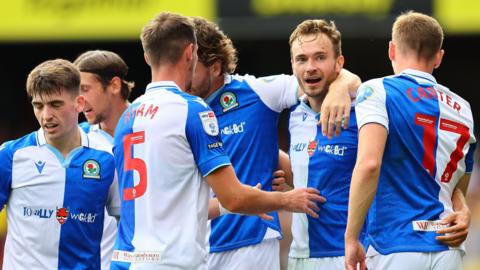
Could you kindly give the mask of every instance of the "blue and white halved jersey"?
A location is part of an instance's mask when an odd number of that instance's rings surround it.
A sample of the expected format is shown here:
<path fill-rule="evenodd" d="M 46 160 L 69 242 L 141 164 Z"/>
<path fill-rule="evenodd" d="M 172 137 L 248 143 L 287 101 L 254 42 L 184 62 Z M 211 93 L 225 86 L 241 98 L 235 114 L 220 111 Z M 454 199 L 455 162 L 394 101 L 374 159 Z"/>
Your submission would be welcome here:
<path fill-rule="evenodd" d="M 206 248 L 208 205 L 210 197 L 210 189 L 204 177 L 223 166 L 230 165 L 230 161 L 224 152 L 215 115 L 202 99 L 182 92 L 174 82 L 163 81 L 149 84 L 145 94 L 136 99 L 123 114 L 116 128 L 114 139 L 114 152 L 119 181 L 121 204 L 121 216 L 115 248 L 112 259 L 112 269 L 199 269 L 206 266 L 207 252 Z"/>
<path fill-rule="evenodd" d="M 321 127 L 318 123 L 320 115 L 312 110 L 307 103 L 306 99 L 302 97 L 301 102 L 291 110 L 289 122 L 290 140 L 290 148 L 289 152 L 291 163 L 295 188 L 311 187 L 319 190 L 321 195 L 327 199 L 326 203 L 320 204 L 319 218 L 314 218 L 302 213 L 293 213 L 292 226 L 292 233 L 293 239 L 290 249 L 289 257 L 298 258 L 310 258 L 344 256 L 344 236 L 347 219 L 350 182 L 357 155 L 358 132 L 354 107 L 351 109 L 349 125 L 347 129 L 342 129 L 341 134 L 330 139 L 322 135 Z"/>
<path fill-rule="evenodd" d="M 105 205 L 111 215 L 119 215 L 120 207 L 118 197 L 118 189 L 114 167 L 114 160 L 111 150 L 87 135 L 80 129 L 81 137 L 81 146 L 72 150 L 65 159 L 57 149 L 46 143 L 43 130 L 41 129 L 19 139 L 5 143 L 0 149 L 0 205 L 7 204 L 8 228 L 3 265 L 4 269 L 100 269 L 101 264 L 100 243 L 104 223 Z"/>
<path fill-rule="evenodd" d="M 117 231 L 117 221 L 115 217 L 106 214 L 104 220 L 104 225 L 101 243 L 101 270 L 110 270 L 110 263 L 115 242 Z M 113 137 L 109 134 L 100 128 L 99 124 L 91 125 L 87 122 L 82 122 L 79 126 L 88 134 L 90 138 L 94 138 L 101 143 L 106 147 L 111 150 L 113 146 Z"/>
<path fill-rule="evenodd" d="M 466 173 L 471 173 L 473 162 L 473 147 L 470 146 L 475 142 L 472 114 L 469 103 L 453 92 L 436 82 L 435 78 L 430 74 L 414 70 L 406 70 L 399 75 L 370 80 L 362 84 L 357 95 L 356 111 L 359 128 L 368 123 L 376 123 L 386 127 L 388 135 L 382 163 L 377 192 L 369 212 L 367 241 L 381 254 L 389 254 L 395 252 L 433 252 L 447 250 L 449 247 L 435 240 L 436 230 L 443 226 L 437 222 L 453 212 L 451 199 L 452 193 L 459 180 Z"/>
<path fill-rule="evenodd" d="M 282 75 L 259 78 L 247 75 L 243 76 L 237 75 L 226 75 L 225 85 L 208 98 L 207 102 L 215 113 L 218 119 L 221 134 L 225 150 L 229 156 L 239 180 L 244 184 L 254 186 L 258 183 L 262 183 L 262 190 L 271 191 L 273 172 L 278 168 L 278 121 L 281 111 L 298 103 L 297 92 L 298 84 L 295 76 Z M 210 252 L 221 252 L 259 243 L 265 238 L 276 238 L 282 236 L 277 213 L 270 213 L 274 217 L 274 221 L 265 221 L 256 216 L 236 215 L 232 214 L 221 216 L 211 221 Z"/>

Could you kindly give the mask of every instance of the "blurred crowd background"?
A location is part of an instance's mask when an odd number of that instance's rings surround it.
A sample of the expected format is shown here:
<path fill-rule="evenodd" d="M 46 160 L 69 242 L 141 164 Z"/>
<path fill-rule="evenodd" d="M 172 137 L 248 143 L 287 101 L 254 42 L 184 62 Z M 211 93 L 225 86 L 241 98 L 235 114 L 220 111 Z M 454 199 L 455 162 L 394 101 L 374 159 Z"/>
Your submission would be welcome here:
<path fill-rule="evenodd" d="M 447 86 L 470 102 L 477 128 L 479 124 L 480 100 L 475 99 L 478 84 L 476 79 L 479 73 L 480 49 L 480 2 L 475 0 L 264 0 L 178 0 L 174 1 L 158 0 L 20 0 L 14 1 L 0 0 L 0 76 L 2 97 L 0 101 L 0 143 L 22 136 L 38 128 L 25 88 L 25 83 L 28 72 L 41 62 L 53 58 L 64 58 L 72 61 L 83 51 L 94 49 L 104 49 L 113 51 L 121 55 L 130 68 L 128 79 L 135 81 L 136 85 L 131 100 L 142 94 L 150 78 L 150 72 L 144 61 L 139 35 L 142 26 L 159 11 L 170 11 L 189 16 L 201 16 L 218 23 L 223 30 L 233 41 L 239 53 L 238 73 L 262 76 L 291 72 L 288 38 L 297 24 L 307 18 L 320 18 L 334 21 L 342 34 L 343 50 L 346 60 L 345 67 L 360 76 L 363 81 L 376 77 L 390 75 L 392 71 L 387 55 L 389 36 L 393 19 L 403 11 L 413 10 L 433 15 L 443 26 L 446 34 L 444 48 L 446 52 L 443 63 L 434 74 L 439 82 Z M 480 152 L 477 146 L 475 168 L 469 188 L 468 201 L 473 213 L 470 233 L 467 242 L 466 269 L 480 269 Z M 280 145 L 283 150 L 288 150 L 287 114 L 283 113 L 280 122 Z M 0 239 L 4 239 L 6 230 L 6 217 L 4 210 L 0 215 Z M 0 262 L 3 249 L 3 240 L 0 245 Z M 477 141 L 480 135 L 476 128 Z"/>

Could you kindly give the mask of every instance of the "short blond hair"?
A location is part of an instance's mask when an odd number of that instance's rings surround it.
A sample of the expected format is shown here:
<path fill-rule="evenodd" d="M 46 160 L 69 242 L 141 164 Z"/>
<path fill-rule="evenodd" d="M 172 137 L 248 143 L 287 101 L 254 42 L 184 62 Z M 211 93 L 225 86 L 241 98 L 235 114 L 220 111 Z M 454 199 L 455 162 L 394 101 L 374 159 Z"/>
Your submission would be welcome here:
<path fill-rule="evenodd" d="M 49 60 L 42 63 L 37 66 L 29 73 L 26 85 L 27 93 L 31 98 L 35 95 L 46 96 L 54 94 L 58 94 L 65 91 L 73 96 L 79 95 L 80 83 L 80 73 L 76 66 L 69 61 L 62 59 L 57 59 L 53 60 Z"/>
<path fill-rule="evenodd" d="M 303 35 L 318 34 L 323 34 L 327 36 L 330 40 L 333 46 L 333 49 L 336 57 L 342 55 L 341 42 L 341 33 L 336 27 L 335 23 L 332 21 L 328 22 L 324 20 L 320 19 L 310 19 L 304 21 L 297 26 L 290 36 L 289 43 L 291 49 L 294 41 L 298 39 Z"/>
<path fill-rule="evenodd" d="M 184 16 L 178 14 L 166 12 L 162 12 L 155 17 L 143 27 L 141 35 L 141 41 L 143 48 L 149 59 L 151 65 L 156 66 L 162 63 L 177 63 L 187 45 L 191 43 L 196 44 L 195 29 L 190 19 Z"/>
<path fill-rule="evenodd" d="M 438 51 L 440 51 L 443 43 L 444 36 L 442 28 L 436 19 L 430 16 L 417 12 L 409 11 L 398 16 L 395 21 L 392 28 L 392 40 L 402 53 L 416 53 L 416 55 L 419 59 L 432 60 Z"/>

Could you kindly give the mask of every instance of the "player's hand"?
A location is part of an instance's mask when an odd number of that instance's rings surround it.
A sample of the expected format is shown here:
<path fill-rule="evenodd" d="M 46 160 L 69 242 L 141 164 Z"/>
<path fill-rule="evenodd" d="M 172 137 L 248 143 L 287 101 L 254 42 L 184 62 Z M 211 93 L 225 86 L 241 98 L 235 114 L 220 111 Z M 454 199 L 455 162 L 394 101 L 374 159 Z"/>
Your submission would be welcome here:
<path fill-rule="evenodd" d="M 323 203 L 327 201 L 320 193 L 317 189 L 311 188 L 297 188 L 290 191 L 283 193 L 285 197 L 286 202 L 284 210 L 292 212 L 298 212 L 305 213 L 315 218 L 318 218 L 318 214 L 316 212 L 320 211 L 320 209 L 316 203 L 319 202 Z"/>
<path fill-rule="evenodd" d="M 330 89 L 322 104 L 321 108 L 320 117 L 320 122 L 322 129 L 322 134 L 330 139 L 333 137 L 334 128 L 336 136 L 340 135 L 342 123 L 344 128 L 347 128 L 349 122 L 351 106 L 351 98 L 349 93 L 346 88 L 345 91 L 334 89 Z"/>
<path fill-rule="evenodd" d="M 282 170 L 278 170 L 274 172 L 273 176 L 274 178 L 272 182 L 272 190 L 277 191 L 284 192 L 288 191 L 292 189 L 286 182 L 285 173 L 286 172 Z"/>
<path fill-rule="evenodd" d="M 348 270 L 366 270 L 366 266 L 365 262 L 366 256 L 365 251 L 362 244 L 357 240 L 359 239 L 353 240 L 347 240 L 346 238 L 345 243 L 345 268 Z M 359 268 L 356 267 L 359 265 Z"/>
<path fill-rule="evenodd" d="M 453 247 L 457 247 L 463 243 L 467 237 L 471 218 L 471 214 L 470 210 L 466 209 L 467 210 L 457 211 L 444 218 L 441 222 L 443 224 L 450 225 L 447 228 L 436 231 L 436 233 L 441 235 L 437 236 L 435 239 L 449 246 Z"/>

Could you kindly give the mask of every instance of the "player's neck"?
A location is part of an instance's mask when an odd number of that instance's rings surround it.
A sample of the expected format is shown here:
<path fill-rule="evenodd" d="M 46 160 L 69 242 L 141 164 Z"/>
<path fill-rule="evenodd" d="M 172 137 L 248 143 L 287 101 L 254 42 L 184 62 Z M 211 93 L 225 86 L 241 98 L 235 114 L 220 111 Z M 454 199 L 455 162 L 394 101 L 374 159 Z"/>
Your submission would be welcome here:
<path fill-rule="evenodd" d="M 110 113 L 109 117 L 108 117 L 99 123 L 100 128 L 111 136 L 113 137 L 117 123 L 123 113 L 127 108 L 130 103 L 127 101 L 122 101 L 124 100 L 120 101 L 116 104 L 111 104 L 112 110 Z"/>
<path fill-rule="evenodd" d="M 222 74 L 214 79 L 210 89 L 206 96 L 202 99 L 207 99 L 214 93 L 224 86 L 225 82 L 225 75 Z"/>
<path fill-rule="evenodd" d="M 186 84 L 188 76 L 188 72 L 183 65 L 179 64 L 173 65 L 175 64 L 165 64 L 164 66 L 151 69 L 152 73 L 152 82 L 167 81 L 171 81 L 175 82 L 182 91 L 186 91 Z"/>
<path fill-rule="evenodd" d="M 326 93 L 323 93 L 323 92 L 317 96 L 309 96 L 307 95 L 308 104 L 312 110 L 313 111 L 317 113 L 320 113 L 321 107 L 326 95 Z"/>
<path fill-rule="evenodd" d="M 420 71 L 432 74 L 434 69 L 434 65 L 433 63 L 429 63 L 425 61 L 418 61 L 417 59 L 411 58 L 406 58 L 404 59 L 399 59 L 395 61 L 392 65 L 393 65 L 394 72 L 395 74 L 399 74 L 405 70 L 407 69 L 411 69 Z"/>
<path fill-rule="evenodd" d="M 61 153 L 64 158 L 66 158 L 71 151 L 80 146 L 81 146 L 81 139 L 80 130 L 77 128 L 66 134 L 63 137 L 56 140 L 50 140 L 46 138 L 47 143 L 55 148 Z"/>

